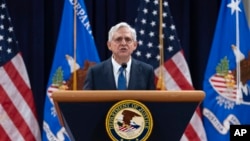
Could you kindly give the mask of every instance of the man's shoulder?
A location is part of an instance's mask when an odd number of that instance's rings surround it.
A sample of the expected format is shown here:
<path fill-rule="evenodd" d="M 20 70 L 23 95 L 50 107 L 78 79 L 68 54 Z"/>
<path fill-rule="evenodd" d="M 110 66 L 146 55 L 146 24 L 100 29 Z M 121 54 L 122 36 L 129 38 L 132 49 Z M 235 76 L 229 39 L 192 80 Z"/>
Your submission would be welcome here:
<path fill-rule="evenodd" d="M 151 65 L 139 60 L 133 58 L 132 62 L 136 65 L 134 66 L 140 66 L 144 68 L 151 68 L 149 69 L 153 68 Z"/>
<path fill-rule="evenodd" d="M 109 63 L 111 63 L 110 59 L 106 59 L 108 60 L 105 60 L 96 64 L 95 65 L 90 68 L 95 70 L 96 69 L 98 69 L 98 70 L 106 66 L 108 66 Z"/>

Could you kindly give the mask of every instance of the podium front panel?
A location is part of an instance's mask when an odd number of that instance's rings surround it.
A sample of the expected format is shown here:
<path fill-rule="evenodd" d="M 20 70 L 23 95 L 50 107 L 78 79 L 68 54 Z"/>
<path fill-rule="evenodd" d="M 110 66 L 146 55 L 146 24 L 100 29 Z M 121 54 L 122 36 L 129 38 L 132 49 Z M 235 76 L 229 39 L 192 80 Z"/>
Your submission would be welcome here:
<path fill-rule="evenodd" d="M 59 105 L 64 121 L 67 125 L 67 129 L 73 136 L 74 140 L 78 141 L 82 140 L 87 141 L 109 141 L 111 140 L 108 135 L 106 131 L 105 122 L 106 116 L 110 108 L 118 101 L 112 102 L 83 102 L 85 103 L 79 102 L 60 102 Z M 153 121 L 153 127 L 152 132 L 148 139 L 148 141 L 168 140 L 173 141 L 179 141 L 195 110 L 198 105 L 198 102 L 142 102 L 150 111 L 152 115 Z"/>

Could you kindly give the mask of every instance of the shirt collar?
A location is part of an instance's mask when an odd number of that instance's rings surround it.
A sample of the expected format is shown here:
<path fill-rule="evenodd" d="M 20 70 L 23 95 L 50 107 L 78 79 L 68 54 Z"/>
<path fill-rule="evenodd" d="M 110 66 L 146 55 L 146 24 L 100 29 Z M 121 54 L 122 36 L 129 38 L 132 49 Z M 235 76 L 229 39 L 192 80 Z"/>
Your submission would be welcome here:
<path fill-rule="evenodd" d="M 119 73 L 119 69 L 121 66 L 121 65 L 117 63 L 113 57 L 111 57 L 111 59 L 113 66 L 113 71 L 117 73 Z M 131 64 L 132 61 L 131 56 L 129 60 L 127 63 L 126 72 L 130 72 Z"/>

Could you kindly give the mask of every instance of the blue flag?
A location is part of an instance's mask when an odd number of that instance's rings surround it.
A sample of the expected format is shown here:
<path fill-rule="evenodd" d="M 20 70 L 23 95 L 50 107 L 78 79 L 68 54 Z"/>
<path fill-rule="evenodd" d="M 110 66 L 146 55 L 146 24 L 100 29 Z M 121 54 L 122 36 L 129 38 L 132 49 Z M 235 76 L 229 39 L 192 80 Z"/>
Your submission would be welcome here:
<path fill-rule="evenodd" d="M 250 79 L 250 31 L 247 22 L 242 1 L 240 0 L 222 0 L 221 6 L 218 19 L 210 54 L 204 79 L 203 88 L 206 94 L 206 96 L 203 105 L 203 117 L 205 130 L 209 141 L 228 141 L 230 137 L 230 125 L 239 125 L 250 124 L 250 91 L 249 87 Z"/>
<path fill-rule="evenodd" d="M 86 9 L 83 0 L 79 0 L 76 4 L 71 0 L 65 0 L 60 30 L 56 47 L 53 63 L 49 78 L 47 87 L 45 105 L 44 110 L 43 133 L 43 140 L 70 140 L 69 136 L 66 131 L 65 128 L 60 125 L 58 117 L 52 100 L 49 96 L 55 91 L 60 89 L 64 89 L 69 86 L 67 86 L 72 74 L 76 70 L 81 70 L 84 66 L 84 61 L 96 62 L 96 63 L 100 61 L 99 58 L 92 35 L 90 23 L 88 18 Z M 76 28 L 74 26 L 74 10 L 76 10 Z M 75 28 L 76 30 L 76 47 L 74 47 L 74 34 Z M 74 58 L 74 48 L 76 53 Z"/>

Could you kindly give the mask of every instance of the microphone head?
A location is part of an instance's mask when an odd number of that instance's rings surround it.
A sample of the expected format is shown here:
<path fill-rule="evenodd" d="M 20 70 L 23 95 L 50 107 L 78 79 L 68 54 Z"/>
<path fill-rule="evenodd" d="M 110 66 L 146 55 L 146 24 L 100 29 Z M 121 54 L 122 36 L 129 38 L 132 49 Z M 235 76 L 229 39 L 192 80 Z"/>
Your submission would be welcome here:
<path fill-rule="evenodd" d="M 126 63 L 122 63 L 121 65 L 124 69 L 128 66 L 127 65 Z"/>

